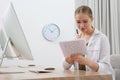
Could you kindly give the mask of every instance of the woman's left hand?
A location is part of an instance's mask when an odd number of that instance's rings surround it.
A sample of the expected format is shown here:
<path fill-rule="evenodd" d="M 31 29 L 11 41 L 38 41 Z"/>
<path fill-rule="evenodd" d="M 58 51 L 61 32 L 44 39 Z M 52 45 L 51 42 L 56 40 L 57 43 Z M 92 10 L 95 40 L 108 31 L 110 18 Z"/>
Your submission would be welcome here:
<path fill-rule="evenodd" d="M 72 59 L 82 65 L 86 65 L 86 59 L 83 55 L 77 54 L 72 54 L 71 57 Z"/>

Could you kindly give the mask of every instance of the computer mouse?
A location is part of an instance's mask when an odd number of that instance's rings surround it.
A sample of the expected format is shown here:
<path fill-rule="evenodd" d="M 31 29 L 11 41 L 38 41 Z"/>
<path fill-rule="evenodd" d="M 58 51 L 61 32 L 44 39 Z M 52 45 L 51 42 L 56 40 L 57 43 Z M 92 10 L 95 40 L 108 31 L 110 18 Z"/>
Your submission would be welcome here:
<path fill-rule="evenodd" d="M 43 70 L 54 70 L 56 69 L 52 67 L 48 67 Z"/>
<path fill-rule="evenodd" d="M 34 64 L 29 64 L 28 66 L 32 67 L 33 66 L 37 66 Z"/>

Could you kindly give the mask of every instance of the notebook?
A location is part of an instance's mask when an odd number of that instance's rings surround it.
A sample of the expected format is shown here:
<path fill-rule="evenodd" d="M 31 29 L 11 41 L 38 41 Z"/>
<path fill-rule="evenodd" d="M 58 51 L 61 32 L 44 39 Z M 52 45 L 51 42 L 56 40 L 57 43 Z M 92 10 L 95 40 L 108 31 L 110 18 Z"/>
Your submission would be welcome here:
<path fill-rule="evenodd" d="M 65 41 L 60 41 L 59 44 L 65 58 L 66 57 L 67 57 L 72 54 L 77 53 L 83 55 L 87 54 L 87 50 L 86 43 L 84 39 L 79 39 L 75 40 Z"/>

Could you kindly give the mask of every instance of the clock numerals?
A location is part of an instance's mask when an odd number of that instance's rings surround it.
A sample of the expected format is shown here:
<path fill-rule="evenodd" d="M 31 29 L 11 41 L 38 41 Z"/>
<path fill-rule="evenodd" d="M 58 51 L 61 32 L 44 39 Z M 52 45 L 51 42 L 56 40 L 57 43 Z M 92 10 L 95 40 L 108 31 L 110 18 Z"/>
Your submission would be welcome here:
<path fill-rule="evenodd" d="M 55 24 L 49 24 L 45 26 L 44 27 L 42 33 L 43 33 L 43 37 L 47 40 L 49 41 L 53 41 L 57 40 L 57 39 L 60 35 L 60 28 Z"/>

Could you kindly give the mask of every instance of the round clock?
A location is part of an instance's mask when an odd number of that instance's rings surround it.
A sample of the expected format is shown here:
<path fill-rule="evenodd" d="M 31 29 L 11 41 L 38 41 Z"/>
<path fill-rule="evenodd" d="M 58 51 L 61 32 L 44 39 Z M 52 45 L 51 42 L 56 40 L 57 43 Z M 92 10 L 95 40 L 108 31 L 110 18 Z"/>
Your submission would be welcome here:
<path fill-rule="evenodd" d="M 53 41 L 57 40 L 60 35 L 60 28 L 55 24 L 47 24 L 49 25 L 45 25 L 43 28 L 42 33 L 44 38 L 49 41 Z"/>

